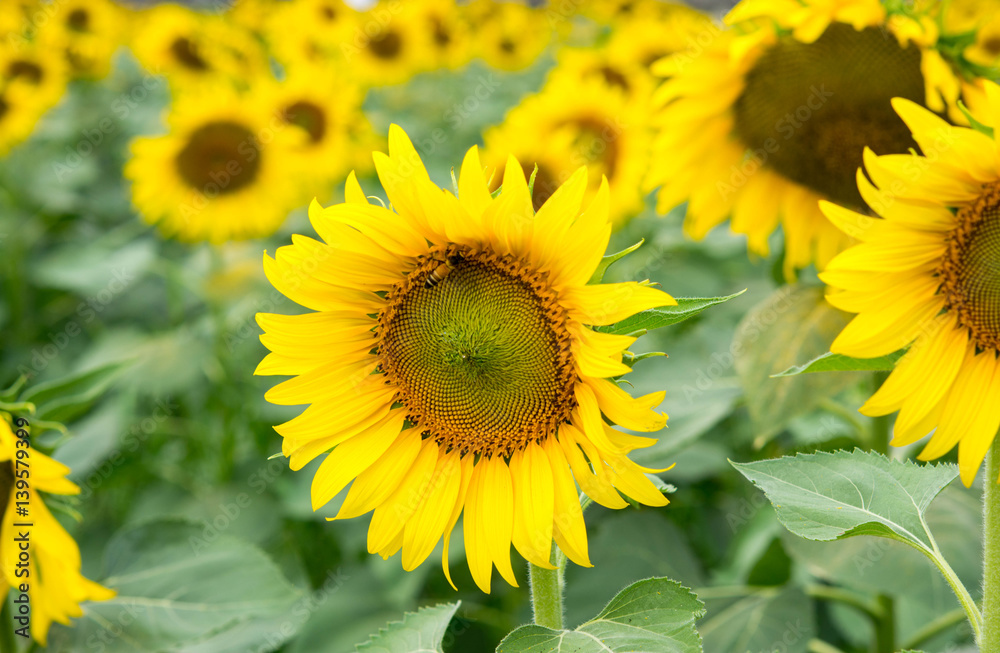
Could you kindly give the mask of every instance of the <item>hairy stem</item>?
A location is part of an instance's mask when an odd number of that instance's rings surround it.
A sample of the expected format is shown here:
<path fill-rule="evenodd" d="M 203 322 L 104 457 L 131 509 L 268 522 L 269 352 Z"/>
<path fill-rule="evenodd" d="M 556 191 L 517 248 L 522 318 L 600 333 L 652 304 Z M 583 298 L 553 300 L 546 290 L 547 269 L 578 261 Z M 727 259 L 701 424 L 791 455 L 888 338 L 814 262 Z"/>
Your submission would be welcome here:
<path fill-rule="evenodd" d="M 1000 476 L 1000 445 L 995 441 L 988 455 L 984 483 L 984 540 L 983 629 L 979 647 L 983 653 L 1000 653 L 1000 486 L 997 481 Z"/>

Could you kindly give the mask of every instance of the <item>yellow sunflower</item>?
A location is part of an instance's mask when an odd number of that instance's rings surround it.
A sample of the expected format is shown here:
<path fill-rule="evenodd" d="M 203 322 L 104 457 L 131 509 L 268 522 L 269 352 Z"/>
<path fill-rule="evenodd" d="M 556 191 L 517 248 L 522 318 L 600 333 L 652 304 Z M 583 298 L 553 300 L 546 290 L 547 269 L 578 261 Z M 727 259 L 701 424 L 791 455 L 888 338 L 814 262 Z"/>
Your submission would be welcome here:
<path fill-rule="evenodd" d="M 473 34 L 464 15 L 464 6 L 458 6 L 450 0 L 426 0 L 419 4 L 420 24 L 430 35 L 429 43 L 433 60 L 433 66 L 437 68 L 457 69 L 466 65 L 472 57 L 473 49 L 472 42 Z"/>
<path fill-rule="evenodd" d="M 619 87 L 610 87 L 603 79 L 581 80 L 555 78 L 537 94 L 528 97 L 508 113 L 501 125 L 484 133 L 488 160 L 500 167 L 504 161 L 501 152 L 535 152 L 538 144 L 553 139 L 555 151 L 559 149 L 555 144 L 563 142 L 565 131 L 571 134 L 571 154 L 558 168 L 550 171 L 557 182 L 566 179 L 578 166 L 585 165 L 608 179 L 612 199 L 610 208 L 612 221 L 617 225 L 641 211 L 644 204 L 640 186 L 649 162 L 649 130 L 646 106 L 633 100 Z M 590 192 L 595 193 L 600 184 L 599 180 L 591 180 Z"/>
<path fill-rule="evenodd" d="M 306 133 L 282 119 L 266 99 L 251 95 L 241 95 L 223 86 L 204 93 L 189 92 L 178 96 L 167 117 L 170 132 L 162 136 L 137 138 L 131 145 L 132 157 L 125 166 L 124 174 L 132 183 L 133 204 L 147 222 L 158 225 L 164 234 L 189 242 L 206 240 L 213 243 L 266 236 L 274 232 L 302 199 L 302 189 L 293 181 L 301 178 L 301 162 L 296 151 L 306 140 Z"/>
<path fill-rule="evenodd" d="M 431 44 L 433 36 L 421 20 L 421 3 L 390 3 L 378 3 L 366 12 L 360 12 L 354 17 L 352 26 L 339 46 L 343 66 L 353 77 L 364 85 L 377 86 L 399 84 L 407 81 L 416 74 L 431 69 L 434 64 L 434 56 Z"/>
<path fill-rule="evenodd" d="M 556 84 L 602 83 L 610 88 L 618 89 L 626 94 L 631 101 L 648 104 L 655 86 L 654 79 L 643 67 L 629 58 L 620 56 L 621 50 L 610 47 L 580 47 L 561 47 L 556 54 L 556 65 L 549 71 L 548 82 Z"/>
<path fill-rule="evenodd" d="M 892 444 L 899 446 L 910 444 L 937 429 L 920 456 L 924 461 L 940 457 L 957 445 L 961 475 L 966 486 L 972 482 L 1000 425 L 1000 361 L 1000 280 L 997 264 L 1000 241 L 1000 151 L 996 140 L 970 128 L 954 126 L 909 99 L 897 98 L 892 103 L 923 153 L 876 155 L 868 148 L 863 152 L 866 175 L 859 171 L 856 178 L 862 196 L 879 220 L 824 201 L 821 209 L 839 228 L 862 243 L 835 257 L 820 276 L 832 289 L 827 298 L 836 307 L 858 314 L 833 343 L 832 351 L 860 358 L 877 357 L 910 347 L 884 384 L 860 409 L 865 415 L 879 416 L 898 411 Z M 991 83 L 986 87 L 994 125 L 1000 126 L 1000 88 Z"/>
<path fill-rule="evenodd" d="M 0 48 L 0 155 L 4 154 L 12 147 L 29 137 L 44 114 L 63 97 L 68 79 L 64 63 L 57 53 L 35 45 L 20 47 L 4 43 Z"/>
<path fill-rule="evenodd" d="M 353 41 L 358 36 L 356 32 L 358 11 L 338 0 L 301 0 L 293 2 L 283 2 L 275 5 L 271 14 L 263 25 L 262 32 L 277 60 L 289 70 L 304 65 L 314 70 L 318 67 L 326 67 L 334 65 L 344 57 L 344 51 L 354 47 Z"/>
<path fill-rule="evenodd" d="M 51 4 L 52 10 L 41 36 L 47 47 L 54 48 L 62 51 L 71 74 L 78 77 L 97 78 L 106 76 L 110 69 L 112 55 L 121 46 L 128 21 L 126 11 L 110 0 L 66 0 Z"/>
<path fill-rule="evenodd" d="M 611 379 L 629 371 L 620 358 L 634 338 L 599 333 L 589 327 L 610 324 L 647 308 L 676 303 L 669 295 L 640 282 L 587 286 L 610 238 L 608 184 L 582 209 L 588 172 L 581 168 L 535 213 L 521 166 L 511 159 L 498 197 L 491 196 L 476 147 L 465 156 L 458 182 L 459 197 L 435 187 L 408 137 L 394 124 L 389 133 L 389 155 L 375 154 L 376 169 L 394 210 L 369 204 L 353 173 L 348 179 L 345 204 L 310 208 L 310 220 L 326 244 L 302 236 L 263 260 L 267 276 L 279 291 L 314 312 L 298 315 L 257 315 L 270 351 L 255 373 L 296 376 L 270 389 L 266 399 L 280 405 L 311 404 L 302 414 L 277 428 L 294 471 L 328 451 L 312 482 L 312 507 L 324 506 L 353 481 L 336 519 L 352 518 L 374 510 L 368 536 L 368 550 L 388 558 L 401 550 L 404 569 L 416 568 L 444 537 L 443 568 L 450 582 L 447 543 L 462 512 L 468 564 L 477 585 L 488 593 L 494 564 L 504 579 L 516 586 L 510 559 L 511 543 L 530 562 L 549 569 L 552 540 L 577 564 L 589 566 L 586 532 L 574 480 L 598 503 L 617 509 L 627 505 L 616 490 L 650 506 L 668 502 L 626 454 L 655 441 L 612 429 L 611 422 L 642 432 L 663 428 L 666 417 L 653 411 L 664 395 L 657 392 L 634 400 Z"/>
<path fill-rule="evenodd" d="M 0 494 L 3 498 L 3 523 L 0 529 L 0 569 L 3 577 L 0 581 L 0 594 L 18 593 L 21 585 L 27 582 L 30 605 L 30 634 L 41 646 L 45 646 L 49 628 L 53 622 L 69 625 L 71 617 L 82 617 L 81 602 L 107 600 L 115 596 L 115 592 L 81 576 L 81 558 L 77 544 L 50 512 L 39 492 L 62 495 L 77 495 L 81 489 L 66 478 L 70 470 L 64 465 L 33 449 L 29 450 L 24 446 L 25 441 L 15 436 L 6 420 L 0 418 Z M 29 468 L 31 482 L 20 488 L 19 480 Z M 21 545 L 24 541 L 28 542 L 26 568 Z M 27 511 L 22 513 L 14 507 Z"/>
<path fill-rule="evenodd" d="M 136 14 L 132 34 L 131 47 L 138 60 L 151 73 L 165 76 L 171 84 L 184 87 L 205 86 L 215 87 L 222 81 L 237 84 L 270 72 L 269 62 L 262 46 L 249 31 L 221 16 L 201 14 L 185 7 L 172 4 L 161 4 Z"/>
<path fill-rule="evenodd" d="M 285 183 L 302 182 L 306 190 L 306 197 L 320 195 L 336 181 L 344 178 L 350 169 L 350 153 L 352 132 L 366 122 L 360 108 L 364 95 L 362 90 L 331 73 L 330 69 L 300 66 L 293 69 L 284 81 L 270 82 L 253 90 L 271 103 L 276 114 L 286 123 L 302 130 L 304 137 L 293 155 L 298 158 L 298 166 L 306 172 L 300 180 L 286 179 Z"/>
<path fill-rule="evenodd" d="M 813 262 L 820 268 L 851 242 L 820 213 L 817 202 L 824 198 L 859 208 L 862 202 L 853 179 L 865 145 L 882 154 L 905 152 L 915 145 L 907 132 L 898 125 L 889 105 L 891 97 L 904 97 L 956 118 L 961 81 L 936 49 L 937 25 L 928 15 L 890 14 L 878 0 L 743 0 L 726 19 L 733 27 L 697 41 L 690 48 L 656 63 L 656 72 L 670 77 L 656 94 L 659 112 L 649 187 L 659 186 L 658 209 L 663 213 L 687 201 L 686 232 L 697 239 L 728 218 L 733 231 L 747 235 L 751 252 L 767 255 L 770 236 L 780 224 L 784 230 L 786 275 Z"/>
<path fill-rule="evenodd" d="M 612 32 L 606 47 L 618 65 L 637 65 L 652 76 L 651 67 L 656 61 L 675 53 L 685 51 L 697 46 L 698 41 L 715 37 L 717 30 L 707 15 L 686 6 L 655 0 L 656 11 L 637 11 L 626 19 L 619 20 L 613 24 Z"/>
<path fill-rule="evenodd" d="M 507 2 L 499 0 L 474 0 L 465 7 L 465 13 L 476 35 L 476 52 L 485 62 L 494 68 L 506 71 L 517 71 L 528 67 L 540 57 L 552 40 L 553 35 L 549 20 L 543 10 L 531 8 L 517 2 Z"/>

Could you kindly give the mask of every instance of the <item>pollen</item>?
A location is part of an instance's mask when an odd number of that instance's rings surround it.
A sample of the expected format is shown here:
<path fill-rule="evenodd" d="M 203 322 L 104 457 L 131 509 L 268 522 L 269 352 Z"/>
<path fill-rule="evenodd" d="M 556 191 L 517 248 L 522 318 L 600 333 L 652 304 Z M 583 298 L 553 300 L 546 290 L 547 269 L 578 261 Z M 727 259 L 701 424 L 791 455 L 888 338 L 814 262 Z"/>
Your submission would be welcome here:
<path fill-rule="evenodd" d="M 959 325 L 968 330 L 972 339 L 980 349 L 1000 352 L 1000 182 L 987 187 L 976 202 L 965 207 L 958 212 L 959 224 L 948 236 L 946 254 L 938 271 L 942 281 L 941 292 L 946 296 L 946 308 L 957 313 Z"/>
<path fill-rule="evenodd" d="M 511 257 L 476 252 L 452 244 L 423 257 L 417 268 L 389 292 L 389 306 L 380 314 L 378 348 L 381 369 L 398 390 L 396 400 L 407 408 L 410 421 L 445 448 L 483 455 L 509 455 L 531 442 L 554 434 L 575 406 L 573 392 L 577 378 L 571 353 L 566 310 L 559 305 L 543 276 L 529 270 Z M 448 273 L 435 285 L 427 288 L 426 279 L 445 261 L 451 261 Z"/>

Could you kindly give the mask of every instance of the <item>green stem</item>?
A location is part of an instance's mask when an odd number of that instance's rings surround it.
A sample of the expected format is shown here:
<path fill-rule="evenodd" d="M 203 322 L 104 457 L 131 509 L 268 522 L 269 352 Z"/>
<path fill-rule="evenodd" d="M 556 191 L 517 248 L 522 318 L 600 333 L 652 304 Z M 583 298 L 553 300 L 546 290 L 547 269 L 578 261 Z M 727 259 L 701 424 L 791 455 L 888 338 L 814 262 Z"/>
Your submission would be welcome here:
<path fill-rule="evenodd" d="M 2 610 L 0 608 L 0 653 L 16 653 L 17 649 L 14 632 L 13 615 L 11 609 L 10 597 L 9 596 L 3 600 Z"/>
<path fill-rule="evenodd" d="M 546 569 L 529 563 L 529 580 L 534 619 L 535 624 L 557 630 L 563 630 L 563 580 L 565 565 L 563 557 L 563 564 L 556 564 L 554 569 Z M 553 552 L 549 559 L 560 561 L 558 549 L 553 542 Z"/>
<path fill-rule="evenodd" d="M 808 642 L 807 649 L 808 653 L 844 653 L 842 650 L 820 639 L 813 639 Z"/>
<path fill-rule="evenodd" d="M 917 650 L 928 641 L 957 625 L 966 621 L 968 617 L 963 609 L 957 609 L 943 615 L 937 619 L 931 622 L 908 638 L 901 646 L 901 650 Z"/>
<path fill-rule="evenodd" d="M 927 555 L 937 567 L 954 592 L 967 616 L 974 633 L 976 641 L 979 642 L 982 636 L 982 624 L 983 618 L 974 600 L 951 566 L 944 558 L 935 544 L 933 552 L 924 548 L 919 549 Z M 987 649 L 983 649 L 983 653 L 988 653 Z M 995 653 L 1000 653 L 1000 649 L 996 649 Z"/>
<path fill-rule="evenodd" d="M 997 481 L 1000 476 L 1000 444 L 995 440 L 987 457 L 984 485 L 984 537 L 983 630 L 980 642 L 980 650 L 984 653 L 1000 653 L 1000 486 Z"/>
<path fill-rule="evenodd" d="M 816 584 L 807 586 L 805 590 L 807 595 L 815 599 L 841 603 L 854 608 L 876 622 L 883 618 L 880 605 L 874 604 L 856 593 L 833 586 Z"/>
<path fill-rule="evenodd" d="M 882 617 L 874 623 L 875 629 L 874 640 L 876 653 L 894 653 L 896 650 L 895 644 L 896 640 L 896 629 L 894 605 L 893 599 L 889 596 L 881 594 L 876 597 L 876 602 L 879 606 Z"/>
<path fill-rule="evenodd" d="M 872 425 L 870 446 L 873 450 L 888 456 L 891 424 L 891 419 L 889 415 L 872 418 Z M 878 390 L 888 377 L 888 373 L 883 371 L 878 371 L 874 373 L 873 380 L 874 391 Z"/>

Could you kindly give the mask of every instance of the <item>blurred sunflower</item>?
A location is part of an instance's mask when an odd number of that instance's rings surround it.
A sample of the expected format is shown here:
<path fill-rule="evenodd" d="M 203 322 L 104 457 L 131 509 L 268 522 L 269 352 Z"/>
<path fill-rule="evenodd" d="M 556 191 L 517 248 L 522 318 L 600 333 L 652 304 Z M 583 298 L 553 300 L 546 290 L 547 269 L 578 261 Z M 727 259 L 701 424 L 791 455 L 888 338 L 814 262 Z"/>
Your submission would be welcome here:
<path fill-rule="evenodd" d="M 648 104 L 655 86 L 654 79 L 647 71 L 633 61 L 620 56 L 620 50 L 609 47 L 587 48 L 561 47 L 556 53 L 556 65 L 549 71 L 548 82 L 554 84 L 602 83 L 608 87 L 622 91 L 633 101 Z"/>
<path fill-rule="evenodd" d="M 41 117 L 60 100 L 65 90 L 67 81 L 65 64 L 57 52 L 33 45 L 20 47 L 5 42 L 0 48 L 0 155 L 5 154 L 10 148 L 26 139 L 34 130 Z"/>
<path fill-rule="evenodd" d="M 293 2 L 284 2 L 274 5 L 273 12 L 264 25 L 262 32 L 277 60 L 290 71 L 302 65 L 314 70 L 322 66 L 331 66 L 343 59 L 346 52 L 355 47 L 353 42 L 357 35 L 355 31 L 358 12 L 339 0 L 300 0 Z"/>
<path fill-rule="evenodd" d="M 557 167 L 549 170 L 554 180 L 562 181 L 581 165 L 587 165 L 597 178 L 591 180 L 590 194 L 596 193 L 601 175 L 608 179 L 612 200 L 610 209 L 612 222 L 618 225 L 641 210 L 644 204 L 640 186 L 649 162 L 649 131 L 646 107 L 642 103 L 632 101 L 620 87 L 611 87 L 602 79 L 582 80 L 554 78 L 540 93 L 527 97 L 507 114 L 502 124 L 484 133 L 488 161 L 500 168 L 504 162 L 502 152 L 513 152 L 522 157 L 536 151 L 538 144 L 553 140 L 553 151 L 560 151 L 559 144 L 569 141 L 569 156 Z M 532 158 L 523 158 L 527 165 L 533 163 Z"/>
<path fill-rule="evenodd" d="M 163 136 L 137 138 L 131 145 L 132 157 L 125 166 L 124 176 L 132 182 L 133 204 L 147 222 L 158 225 L 162 233 L 188 242 L 206 240 L 213 243 L 266 236 L 274 232 L 301 200 L 301 186 L 294 181 L 302 177 L 299 149 L 308 137 L 302 130 L 285 122 L 265 97 L 241 95 L 222 86 L 203 93 L 189 92 L 178 96 L 168 115 L 169 133 Z"/>
<path fill-rule="evenodd" d="M 0 418 L 0 501 L 2 505 L 3 524 L 0 530 L 0 569 L 4 578 L 0 582 L 0 592 L 4 595 L 24 582 L 24 577 L 17 573 L 21 552 L 16 539 L 25 531 L 23 522 L 31 522 L 28 554 L 29 596 L 31 611 L 31 637 L 42 646 L 46 645 L 49 628 L 53 622 L 69 625 L 71 618 L 84 615 L 79 604 L 85 601 L 101 601 L 114 598 L 115 592 L 81 576 L 81 558 L 77 544 L 50 512 L 39 492 L 62 495 L 77 495 L 81 489 L 66 478 L 69 468 L 34 449 L 30 453 L 31 482 L 24 488 L 17 488 L 18 474 L 15 470 L 19 441 L 5 419 Z M 27 518 L 15 514 L 14 505 L 27 500 Z"/>
<path fill-rule="evenodd" d="M 495 0 L 473 0 L 463 9 L 476 36 L 477 54 L 488 64 L 494 68 L 506 71 L 522 70 L 535 62 L 547 48 L 552 40 L 552 29 L 543 10 L 531 8 L 517 2 L 506 2 Z"/>
<path fill-rule="evenodd" d="M 656 61 L 678 52 L 683 52 L 697 46 L 697 39 L 714 38 L 717 30 L 710 17 L 696 10 L 682 5 L 657 1 L 658 8 L 657 12 L 645 12 L 626 20 L 619 21 L 612 31 L 606 47 L 618 66 L 641 66 L 644 72 L 653 77 L 651 69 Z"/>
<path fill-rule="evenodd" d="M 996 140 L 971 128 L 954 126 L 909 99 L 897 98 L 892 103 L 923 153 L 876 155 L 868 148 L 863 155 L 867 178 L 860 170 L 856 178 L 862 197 L 881 220 L 824 202 L 821 209 L 839 227 L 862 243 L 835 257 L 820 277 L 833 288 L 827 299 L 838 308 L 858 314 L 833 343 L 832 351 L 860 358 L 879 357 L 910 346 L 884 384 L 860 409 L 865 415 L 879 416 L 898 411 L 892 444 L 904 447 L 937 429 L 919 458 L 926 460 L 939 458 L 957 445 L 962 481 L 970 486 L 1000 426 L 1000 315 L 1000 279 L 997 264 L 1000 241 L 1000 151 Z M 993 125 L 1000 126 L 1000 87 L 990 83 L 987 88 Z"/>
<path fill-rule="evenodd" d="M 491 197 L 476 147 L 465 156 L 458 183 L 459 198 L 433 185 L 408 137 L 394 124 L 389 131 L 389 155 L 375 154 L 376 167 L 394 211 L 369 204 L 353 173 L 348 179 L 345 204 L 310 208 L 310 220 L 328 245 L 302 236 L 264 260 L 265 272 L 278 291 L 315 312 L 298 315 L 257 314 L 263 342 L 271 351 L 255 372 L 297 376 L 270 389 L 266 399 L 280 405 L 311 404 L 301 415 L 275 429 L 283 436 L 282 450 L 296 471 L 331 448 L 312 481 L 312 505 L 319 509 L 353 481 L 336 518 L 352 518 L 374 510 L 368 537 L 368 551 L 388 557 L 401 550 L 404 569 L 416 568 L 444 536 L 443 568 L 450 582 L 447 543 L 462 511 L 469 568 L 478 586 L 488 593 L 494 564 L 505 581 L 517 585 L 510 561 L 511 543 L 530 562 L 548 569 L 552 540 L 576 563 L 589 566 L 586 532 L 574 478 L 599 503 L 616 509 L 627 505 L 615 489 L 649 506 L 668 502 L 626 454 L 655 441 L 614 430 L 602 417 L 636 431 L 656 431 L 664 425 L 666 416 L 653 412 L 664 393 L 633 399 L 609 378 L 629 372 L 620 356 L 635 339 L 599 333 L 584 325 L 607 325 L 647 308 L 675 303 L 669 295 L 638 282 L 587 286 L 609 240 L 607 184 L 581 213 L 587 173 L 581 168 L 535 214 L 520 164 L 511 159 L 498 197 Z"/>
<path fill-rule="evenodd" d="M 304 171 L 302 182 L 307 192 L 306 197 L 321 195 L 337 180 L 342 180 L 350 168 L 350 153 L 352 133 L 366 122 L 360 108 L 364 95 L 362 90 L 339 79 L 326 68 L 295 67 L 285 80 L 254 89 L 271 102 L 275 112 L 286 123 L 302 130 L 305 137 L 293 154 L 299 159 L 299 165 Z"/>
<path fill-rule="evenodd" d="M 215 87 L 221 80 L 236 84 L 270 73 L 269 61 L 262 46 L 249 31 L 219 16 L 200 14 L 182 6 L 171 4 L 160 4 L 136 14 L 131 46 L 133 52 L 142 65 L 153 74 L 164 75 L 171 84 L 186 87 L 205 85 Z"/>
<path fill-rule="evenodd" d="M 128 22 L 125 10 L 110 0 L 66 0 L 52 4 L 52 14 L 46 23 L 40 38 L 48 47 L 62 51 L 71 74 L 76 77 L 99 78 L 106 76 L 110 70 L 112 54 L 121 46 Z"/>
<path fill-rule="evenodd" d="M 376 4 L 371 10 L 356 14 L 349 36 L 340 45 L 344 66 L 356 80 L 365 85 L 374 86 L 383 86 L 403 83 L 416 74 L 433 68 L 432 35 L 421 22 L 421 3 L 388 3 Z"/>
<path fill-rule="evenodd" d="M 419 17 L 420 25 L 429 35 L 428 43 L 431 50 L 433 61 L 432 65 L 436 68 L 458 69 L 466 65 L 472 57 L 472 34 L 464 14 L 465 7 L 457 5 L 450 0 L 426 0 L 419 3 Z"/>
<path fill-rule="evenodd" d="M 927 14 L 890 14 L 878 0 L 743 0 L 726 19 L 734 28 L 716 32 L 710 44 L 671 56 L 656 65 L 656 72 L 670 77 L 656 94 L 660 109 L 649 186 L 661 186 L 657 208 L 663 213 L 687 201 L 686 232 L 697 239 L 731 216 L 731 229 L 748 236 L 749 250 L 762 256 L 769 252 L 769 237 L 780 223 L 784 230 L 786 276 L 814 261 L 820 269 L 850 241 L 819 212 L 818 201 L 825 198 L 857 208 L 863 204 L 854 180 L 866 144 L 882 154 L 905 152 L 915 145 L 906 130 L 897 124 L 889 104 L 891 97 L 903 97 L 956 117 L 961 80 L 937 50 L 937 23 Z"/>

